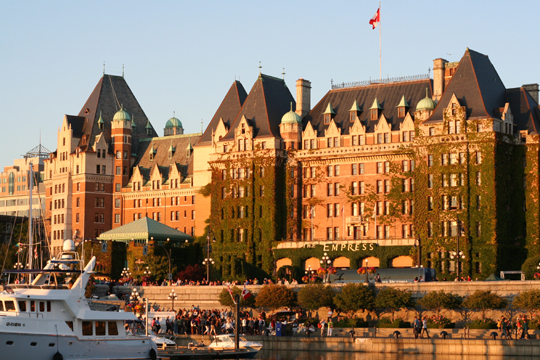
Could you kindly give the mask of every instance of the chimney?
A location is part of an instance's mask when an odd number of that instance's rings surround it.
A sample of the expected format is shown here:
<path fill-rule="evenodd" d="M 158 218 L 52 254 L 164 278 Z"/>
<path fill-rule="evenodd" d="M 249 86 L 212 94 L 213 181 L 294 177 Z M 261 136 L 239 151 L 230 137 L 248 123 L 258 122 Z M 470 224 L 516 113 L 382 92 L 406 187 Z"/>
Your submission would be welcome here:
<path fill-rule="evenodd" d="M 440 58 L 433 60 L 433 100 L 439 101 L 444 91 L 445 73 L 445 66 L 448 62 L 447 60 Z"/>
<path fill-rule="evenodd" d="M 310 110 L 310 98 L 311 82 L 307 80 L 301 79 L 296 80 L 296 87 L 297 91 L 296 96 L 296 112 L 302 119 Z"/>
<path fill-rule="evenodd" d="M 522 86 L 530 95 L 536 102 L 538 105 L 539 101 L 539 85 L 537 84 L 527 84 Z"/>

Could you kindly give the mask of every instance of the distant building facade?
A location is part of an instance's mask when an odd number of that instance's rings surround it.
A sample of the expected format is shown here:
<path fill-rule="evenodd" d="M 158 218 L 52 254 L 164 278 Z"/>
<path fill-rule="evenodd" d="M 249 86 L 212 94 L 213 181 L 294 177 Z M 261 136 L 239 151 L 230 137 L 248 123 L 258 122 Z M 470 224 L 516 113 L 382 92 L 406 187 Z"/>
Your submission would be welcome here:
<path fill-rule="evenodd" d="M 166 124 L 163 138 L 158 136 L 122 77 L 104 75 L 78 116 L 66 116 L 58 134 L 58 148 L 45 163 L 45 184 L 53 244 L 58 247 L 65 238 L 96 238 L 103 232 L 146 216 L 193 236 L 215 238 L 212 257 L 224 277 L 271 275 L 283 265 L 301 270 L 318 268 L 325 252 L 333 266 L 355 268 L 360 266 L 401 267 L 421 265 L 436 268 L 441 277 L 453 278 L 459 274 L 481 279 L 500 269 L 517 269 L 525 259 L 539 254 L 540 212 L 538 191 L 540 140 L 537 129 L 540 125 L 537 83 L 507 90 L 487 56 L 468 49 L 459 62 L 451 63 L 443 59 L 435 59 L 433 77 L 428 76 L 335 86 L 311 108 L 311 82 L 301 78 L 296 83 L 296 102 L 284 80 L 260 73 L 249 93 L 235 80 L 203 134 L 184 134 L 181 121 L 173 116 Z"/>

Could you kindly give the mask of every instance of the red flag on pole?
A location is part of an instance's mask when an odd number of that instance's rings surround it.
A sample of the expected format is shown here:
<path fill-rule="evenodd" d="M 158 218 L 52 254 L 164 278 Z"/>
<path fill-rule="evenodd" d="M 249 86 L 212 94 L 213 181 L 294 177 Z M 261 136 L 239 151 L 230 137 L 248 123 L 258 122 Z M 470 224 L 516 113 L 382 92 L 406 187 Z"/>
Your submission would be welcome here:
<path fill-rule="evenodd" d="M 371 29 L 375 29 L 378 25 L 380 21 L 380 8 L 378 8 L 376 13 L 371 19 L 368 23 L 374 27 Z"/>
<path fill-rule="evenodd" d="M 252 296 L 251 292 L 246 288 L 246 287 L 245 285 L 241 294 L 244 299 L 245 300 Z"/>

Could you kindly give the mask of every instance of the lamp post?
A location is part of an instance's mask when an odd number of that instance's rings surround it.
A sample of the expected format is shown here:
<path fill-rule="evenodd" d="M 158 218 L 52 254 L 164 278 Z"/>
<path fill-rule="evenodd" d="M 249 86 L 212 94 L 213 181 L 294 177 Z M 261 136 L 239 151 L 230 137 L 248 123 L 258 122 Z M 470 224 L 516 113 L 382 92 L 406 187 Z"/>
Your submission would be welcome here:
<path fill-rule="evenodd" d="M 366 270 L 365 268 L 366 278 L 365 283 L 369 283 L 368 272 L 368 259 L 365 259 L 365 264 L 366 262 L 365 266 Z"/>
<path fill-rule="evenodd" d="M 209 283 L 210 273 L 210 265 L 214 265 L 215 263 L 215 261 L 211 258 L 205 258 L 203 262 L 201 263 L 204 265 L 206 265 L 207 277 L 207 283 Z"/>
<path fill-rule="evenodd" d="M 461 222 L 458 218 L 457 221 L 457 229 L 456 236 L 457 244 L 457 248 L 455 252 L 454 251 L 450 252 L 450 258 L 452 259 L 456 259 L 456 272 L 458 281 L 460 281 L 460 276 L 459 278 L 460 270 L 460 266 L 459 268 L 460 263 L 460 259 L 465 259 L 465 255 L 462 250 L 461 252 L 459 249 L 459 236 L 461 229 Z"/>
<path fill-rule="evenodd" d="M 331 264 L 331 260 L 326 251 L 320 261 L 321 265 L 323 265 L 325 269 Z M 323 281 L 323 282 L 327 282 L 328 279 L 329 281 L 329 274 L 327 273 L 324 278 Z"/>
<path fill-rule="evenodd" d="M 18 262 L 14 264 L 14 269 L 19 270 L 23 268 L 23 264 L 22 263 L 18 261 Z M 17 279 L 20 279 L 20 274 L 17 274 Z"/>
<path fill-rule="evenodd" d="M 139 295 L 138 291 L 134 288 L 133 288 L 131 293 L 130 296 L 130 302 L 132 302 L 134 304 L 138 302 L 139 300 Z"/>
<path fill-rule="evenodd" d="M 123 268 L 123 272 L 122 270 L 121 275 L 124 280 L 125 283 L 127 281 L 125 280 L 131 276 L 131 273 L 129 267 L 127 268 Z"/>
<path fill-rule="evenodd" d="M 171 293 L 168 296 L 168 298 L 172 300 L 172 309 L 174 312 L 174 301 L 178 298 L 177 294 L 176 294 L 174 289 L 171 289 Z"/>
<path fill-rule="evenodd" d="M 207 283 L 209 283 L 210 275 L 210 265 L 216 264 L 215 263 L 215 262 L 210 256 L 210 234 L 208 234 L 206 238 L 207 238 L 207 256 L 203 262 L 203 265 L 206 265 L 207 271 Z M 215 236 L 213 236 L 212 242 L 216 242 Z"/>
<path fill-rule="evenodd" d="M 146 277 L 150 277 L 151 273 L 151 272 L 148 266 L 147 265 L 143 272 L 144 276 Z"/>

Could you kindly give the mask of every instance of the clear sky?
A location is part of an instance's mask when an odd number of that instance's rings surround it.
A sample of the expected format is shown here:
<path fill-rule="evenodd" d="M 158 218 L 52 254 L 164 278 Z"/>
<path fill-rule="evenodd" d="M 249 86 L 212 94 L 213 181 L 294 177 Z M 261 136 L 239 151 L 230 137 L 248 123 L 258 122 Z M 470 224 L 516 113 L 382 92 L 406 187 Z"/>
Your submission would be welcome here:
<path fill-rule="evenodd" d="M 287 85 L 295 97 L 295 80 L 305 78 L 312 82 L 312 107 L 330 88 L 330 82 L 356 81 L 379 78 L 379 31 L 370 29 L 369 21 L 380 3 L 372 0 L 342 1 L 231 1 L 49 1 L 1 1 L 0 6 L 0 112 L 1 135 L 0 170 L 38 144 L 41 129 L 42 144 L 52 151 L 56 150 L 57 132 L 64 114 L 77 115 L 102 75 L 104 61 L 107 74 L 121 75 L 124 64 L 126 81 L 160 136 L 167 120 L 176 112 L 187 133 L 200 132 L 202 119 L 206 127 L 235 78 L 240 80 L 248 93 L 257 78 L 261 60 L 263 73 L 281 78 L 284 67 Z M 540 82 L 540 53 L 538 20 L 540 1 L 456 0 L 452 1 L 382 0 L 382 75 L 391 77 L 424 74 L 434 66 L 432 60 L 440 57 L 458 62 L 467 47 L 489 56 L 507 88 Z"/>

